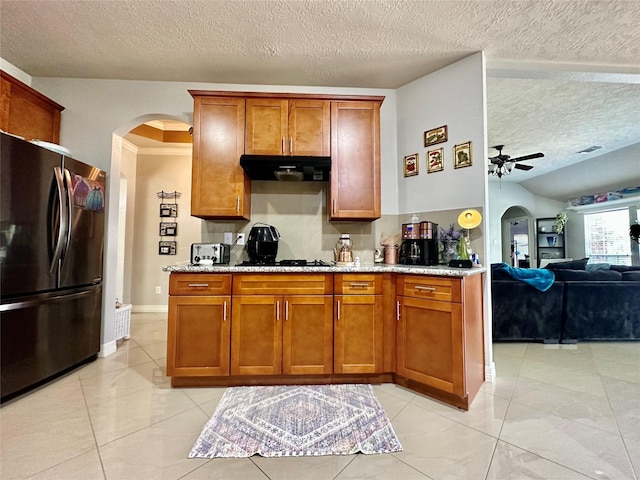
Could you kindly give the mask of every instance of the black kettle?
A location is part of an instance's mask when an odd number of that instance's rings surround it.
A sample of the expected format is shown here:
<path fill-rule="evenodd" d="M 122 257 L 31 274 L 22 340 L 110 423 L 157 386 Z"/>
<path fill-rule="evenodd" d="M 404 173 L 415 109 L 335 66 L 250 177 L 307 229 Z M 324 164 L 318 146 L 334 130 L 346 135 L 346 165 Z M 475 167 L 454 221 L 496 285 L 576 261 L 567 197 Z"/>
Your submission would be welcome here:
<path fill-rule="evenodd" d="M 276 227 L 261 223 L 256 223 L 251 229 L 247 241 L 247 254 L 251 263 L 267 264 L 271 264 L 275 263 L 280 235 Z"/>

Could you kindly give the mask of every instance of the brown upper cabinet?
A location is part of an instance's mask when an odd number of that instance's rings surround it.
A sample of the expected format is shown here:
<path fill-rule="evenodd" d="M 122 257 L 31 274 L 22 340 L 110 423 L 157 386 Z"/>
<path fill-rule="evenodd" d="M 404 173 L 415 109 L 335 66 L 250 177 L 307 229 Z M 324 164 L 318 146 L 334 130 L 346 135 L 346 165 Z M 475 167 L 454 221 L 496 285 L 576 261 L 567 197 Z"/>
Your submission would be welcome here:
<path fill-rule="evenodd" d="M 194 113 L 193 146 L 191 215 L 198 217 L 212 219 L 249 219 L 251 208 L 251 182 L 238 162 L 244 151 L 245 109 L 245 99 L 236 97 L 211 97 L 194 95 Z"/>
<path fill-rule="evenodd" d="M 294 94 L 188 90 L 194 98 L 193 170 L 192 183 L 192 216 L 210 219 L 250 219 L 251 205 L 251 182 L 238 162 L 242 154 L 285 156 L 331 156 L 331 175 L 328 198 L 329 220 L 374 220 L 381 217 L 380 176 L 380 107 L 385 97 L 378 96 Z"/>
<path fill-rule="evenodd" d="M 65 108 L 3 71 L 0 71 L 1 99 L 2 109 L 0 113 L 0 129 L 6 132 L 23 137 L 28 141 L 35 139 L 59 144 L 61 113 Z"/>
<path fill-rule="evenodd" d="M 246 134 L 245 153 L 260 155 L 275 155 L 328 156 L 330 152 L 330 102 L 322 100 L 291 100 L 272 98 L 248 98 L 246 102 Z"/>
<path fill-rule="evenodd" d="M 368 101 L 343 101 L 331 103 L 331 180 L 328 210 L 330 220 L 373 220 L 381 217 L 380 176 L 380 102 Z"/>

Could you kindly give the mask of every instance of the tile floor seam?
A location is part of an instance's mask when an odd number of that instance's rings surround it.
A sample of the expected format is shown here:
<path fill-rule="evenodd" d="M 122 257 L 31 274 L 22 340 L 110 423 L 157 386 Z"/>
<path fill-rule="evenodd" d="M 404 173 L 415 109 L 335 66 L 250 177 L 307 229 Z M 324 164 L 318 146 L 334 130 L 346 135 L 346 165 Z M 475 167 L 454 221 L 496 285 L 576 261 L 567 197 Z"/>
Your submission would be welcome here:
<path fill-rule="evenodd" d="M 581 476 L 589 478 L 593 480 L 602 480 L 602 477 L 594 477 L 590 475 L 583 472 L 577 470 L 565 464 L 559 463 L 555 460 L 546 457 L 528 449 L 508 441 L 499 439 L 499 442 L 506 444 L 528 453 L 544 460 L 558 466 L 563 469 L 569 470 Z"/>
<path fill-rule="evenodd" d="M 199 408 L 196 406 L 183 411 L 182 411 L 170 416 L 161 419 L 157 421 L 144 426 L 121 436 L 113 439 L 101 445 L 98 445 L 99 448 L 105 447 L 115 442 L 117 442 L 142 431 L 153 426 L 173 418 Z"/>
<path fill-rule="evenodd" d="M 424 476 L 426 479 L 431 480 L 437 480 L 427 474 L 426 473 L 419 470 L 414 466 L 408 463 L 401 458 L 398 457 L 398 453 L 401 454 L 404 452 L 400 452 L 396 453 L 391 453 L 392 456 L 405 465 L 415 471 Z"/>
<path fill-rule="evenodd" d="M 100 463 L 100 467 L 103 474 L 104 479 L 108 479 L 107 478 L 106 472 L 96 435 L 95 429 L 87 401 L 82 383 L 80 377 L 78 380 L 80 389 L 82 393 L 83 400 L 91 429 L 97 455 Z"/>

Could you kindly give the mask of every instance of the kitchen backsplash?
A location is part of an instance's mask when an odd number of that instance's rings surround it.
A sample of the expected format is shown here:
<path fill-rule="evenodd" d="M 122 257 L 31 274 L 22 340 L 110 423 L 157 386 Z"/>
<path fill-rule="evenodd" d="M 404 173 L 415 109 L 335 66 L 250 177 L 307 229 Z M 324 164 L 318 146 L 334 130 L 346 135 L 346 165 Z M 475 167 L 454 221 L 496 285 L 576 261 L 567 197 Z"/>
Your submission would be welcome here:
<path fill-rule="evenodd" d="M 256 181 L 252 182 L 252 208 L 251 221 L 202 221 L 202 242 L 222 243 L 224 232 L 244 233 L 246 238 L 252 226 L 259 222 L 275 226 L 281 234 L 278 251 L 277 259 L 299 259 L 332 261 L 334 246 L 342 233 L 350 233 L 353 243 L 354 256 L 358 256 L 363 264 L 373 263 L 375 249 L 380 247 L 381 235 L 400 234 L 402 224 L 410 222 L 413 214 L 417 213 L 420 219 L 434 222 L 445 228 L 456 221 L 459 210 L 432 212 L 414 212 L 398 215 L 385 215 L 373 222 L 328 222 L 326 193 L 329 185 L 323 182 L 277 182 Z M 471 231 L 472 247 L 475 252 L 483 252 L 481 226 Z M 234 264 L 247 259 L 247 254 L 242 246 L 235 245 L 231 250 L 231 263 Z"/>

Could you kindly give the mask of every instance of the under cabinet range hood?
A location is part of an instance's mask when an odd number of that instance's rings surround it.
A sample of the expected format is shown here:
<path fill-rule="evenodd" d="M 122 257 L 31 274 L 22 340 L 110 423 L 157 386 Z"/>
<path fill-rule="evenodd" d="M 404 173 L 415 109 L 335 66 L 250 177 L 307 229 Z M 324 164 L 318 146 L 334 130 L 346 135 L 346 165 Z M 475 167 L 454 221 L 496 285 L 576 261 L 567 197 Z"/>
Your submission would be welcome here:
<path fill-rule="evenodd" d="M 248 175 L 253 180 L 290 181 L 328 181 L 331 164 L 331 158 L 327 156 L 281 156 L 259 155 L 242 155 L 240 158 L 240 164 Z"/>

